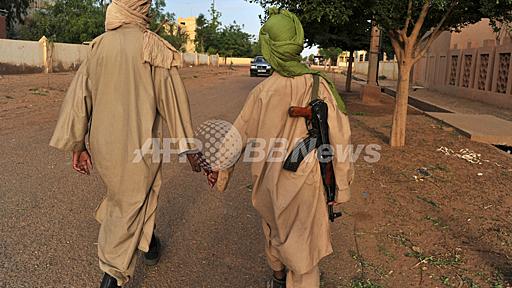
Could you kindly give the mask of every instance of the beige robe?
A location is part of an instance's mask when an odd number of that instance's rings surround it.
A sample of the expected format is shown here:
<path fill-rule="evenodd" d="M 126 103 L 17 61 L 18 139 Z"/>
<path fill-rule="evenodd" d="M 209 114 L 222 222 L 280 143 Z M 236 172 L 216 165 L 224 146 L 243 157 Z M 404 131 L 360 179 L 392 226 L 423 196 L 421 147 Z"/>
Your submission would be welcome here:
<path fill-rule="evenodd" d="M 297 274 L 306 274 L 317 266 L 320 260 L 332 252 L 325 195 L 318 162 L 315 153 L 310 153 L 295 173 L 284 170 L 281 162 L 260 161 L 252 163 L 251 170 L 253 185 L 252 203 L 263 219 L 265 235 L 272 249 L 266 249 L 273 254 L 269 261 L 272 268 L 281 266 L 272 259 L 279 259 L 281 263 Z M 303 118 L 290 118 L 287 112 L 290 106 L 307 106 L 311 99 L 313 77 L 310 75 L 288 78 L 275 74 L 253 89 L 233 126 L 240 132 L 245 147 L 251 138 L 260 138 L 266 140 L 265 155 L 269 155 L 272 148 L 269 144 L 273 138 L 284 138 L 289 140 L 286 150 L 286 156 L 290 154 L 298 139 L 303 138 L 307 135 L 307 129 Z M 343 150 L 350 142 L 350 128 L 347 116 L 340 112 L 326 82 L 322 79 L 318 97 L 327 101 L 329 112 L 330 140 L 332 145 L 343 145 Z M 337 202 L 347 202 L 350 197 L 349 187 L 353 176 L 352 164 L 348 160 L 342 161 L 334 158 L 334 168 L 338 189 Z M 225 189 L 233 170 L 220 171 L 218 184 L 221 191 Z M 340 152 L 335 148 L 335 154 Z"/>
<path fill-rule="evenodd" d="M 136 150 L 141 149 L 148 139 L 162 137 L 162 120 L 166 121 L 169 128 L 171 137 L 181 139 L 194 138 L 187 94 L 175 66 L 169 69 L 153 66 L 143 61 L 143 32 L 135 25 L 126 25 L 118 29 L 107 32 L 93 41 L 87 60 L 82 64 L 73 81 L 64 100 L 57 125 L 50 145 L 66 151 L 79 151 L 85 148 L 85 135 L 89 134 L 89 146 L 94 166 L 107 187 L 106 197 L 97 209 L 96 218 L 101 224 L 98 249 L 101 269 L 116 278 L 120 285 L 124 284 L 133 276 L 136 250 L 147 251 L 154 226 L 158 195 L 161 184 L 161 161 L 153 161 L 151 154 L 145 155 L 140 163 L 133 163 Z M 182 142 L 178 148 L 181 153 L 192 149 L 191 145 Z"/>

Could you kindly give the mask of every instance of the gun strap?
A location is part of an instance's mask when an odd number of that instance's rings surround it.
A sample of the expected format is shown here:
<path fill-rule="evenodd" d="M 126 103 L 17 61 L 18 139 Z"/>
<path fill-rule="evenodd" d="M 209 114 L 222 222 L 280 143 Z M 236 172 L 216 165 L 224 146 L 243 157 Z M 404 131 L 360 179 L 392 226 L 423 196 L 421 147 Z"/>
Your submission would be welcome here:
<path fill-rule="evenodd" d="M 311 101 L 313 101 L 319 99 L 319 91 L 320 79 L 319 75 L 313 74 L 313 86 L 312 90 Z"/>

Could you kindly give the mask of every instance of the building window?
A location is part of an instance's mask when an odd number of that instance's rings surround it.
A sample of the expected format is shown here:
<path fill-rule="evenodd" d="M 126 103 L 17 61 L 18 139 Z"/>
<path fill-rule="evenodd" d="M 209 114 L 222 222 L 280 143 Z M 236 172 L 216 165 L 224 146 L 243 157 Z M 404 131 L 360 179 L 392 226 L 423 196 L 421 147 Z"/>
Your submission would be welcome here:
<path fill-rule="evenodd" d="M 457 74 L 458 61 L 458 57 L 457 55 L 453 55 L 451 58 L 450 72 L 449 79 L 449 85 L 455 86 L 457 81 L 456 82 Z"/>
<path fill-rule="evenodd" d="M 489 61 L 490 57 L 489 54 L 481 54 L 480 57 L 480 65 L 478 83 L 478 89 L 481 90 L 487 90 L 487 80 L 489 65 Z"/>
<path fill-rule="evenodd" d="M 496 88 L 496 92 L 501 93 L 507 93 L 507 88 L 509 77 L 509 73 L 511 62 L 511 53 L 500 53 L 499 56 L 498 71 Z"/>

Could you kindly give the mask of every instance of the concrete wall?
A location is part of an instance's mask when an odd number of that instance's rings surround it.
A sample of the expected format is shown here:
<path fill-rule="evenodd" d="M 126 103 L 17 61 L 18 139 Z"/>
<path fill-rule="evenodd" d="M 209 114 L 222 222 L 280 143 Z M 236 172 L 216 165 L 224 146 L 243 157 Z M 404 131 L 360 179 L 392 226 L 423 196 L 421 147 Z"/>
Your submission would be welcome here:
<path fill-rule="evenodd" d="M 187 66 L 190 65 L 196 65 L 197 63 L 197 54 L 195 53 L 182 53 L 182 57 L 183 65 Z"/>
<path fill-rule="evenodd" d="M 90 48 L 86 45 L 69 44 L 59 43 L 55 43 L 53 47 L 53 72 L 57 72 L 74 70 L 78 69 L 80 65 L 85 59 Z"/>
<path fill-rule="evenodd" d="M 198 64 L 201 65 L 209 65 L 209 55 L 205 54 L 198 54 Z"/>
<path fill-rule="evenodd" d="M 509 35 L 505 34 L 498 40 L 489 25 L 489 20 L 483 18 L 481 22 L 468 26 L 458 33 L 445 32 L 435 41 L 425 56 L 414 66 L 413 75 L 413 83 L 424 86 L 428 89 L 441 92 L 451 96 L 467 98 L 505 108 L 512 108 L 512 46 Z"/>
<path fill-rule="evenodd" d="M 43 56 L 42 47 L 39 42 L 14 40 L 0 39 L 0 74 L 32 73 L 38 73 L 43 71 Z"/>
<path fill-rule="evenodd" d="M 85 59 L 89 50 L 89 46 L 79 44 L 51 43 L 44 37 L 38 42 L 0 39 L 0 74 L 32 73 L 69 71 L 76 70 Z M 190 66 L 191 65 L 219 65 L 221 61 L 218 55 L 212 55 L 193 53 L 181 53 L 182 65 Z M 234 62 L 240 62 L 234 58 Z"/>
<path fill-rule="evenodd" d="M 398 78 L 398 66 L 396 62 L 394 61 L 380 61 L 379 64 L 379 77 L 384 77 L 389 80 L 397 80 Z M 368 61 L 355 61 L 354 64 L 353 68 L 355 73 L 360 74 L 367 75 L 368 73 Z"/>
<path fill-rule="evenodd" d="M 451 38 L 450 45 L 450 49 L 468 49 L 473 48 L 484 47 L 484 43 L 488 41 L 494 42 L 494 46 L 496 43 L 496 35 L 491 28 L 489 19 L 482 19 L 481 21 L 475 24 L 469 25 L 463 29 L 458 33 L 452 33 Z"/>
<path fill-rule="evenodd" d="M 182 53 L 183 57 L 183 65 L 187 66 L 196 65 L 212 65 L 216 66 L 221 65 L 231 65 L 231 63 L 236 66 L 248 66 L 251 64 L 252 58 L 247 58 L 225 57 L 220 57 L 217 55 L 212 55 L 196 53 Z"/>
<path fill-rule="evenodd" d="M 217 66 L 219 66 L 220 57 L 217 55 L 210 55 L 210 65 Z"/>
<path fill-rule="evenodd" d="M 183 63 L 184 66 L 211 65 L 218 66 L 219 64 L 219 56 L 217 55 L 212 55 L 197 53 L 182 53 L 182 57 Z"/>
<path fill-rule="evenodd" d="M 221 57 L 220 64 L 223 65 L 230 65 L 232 64 L 236 66 L 250 66 L 253 59 L 254 58 L 245 58 L 227 57 Z"/>
<path fill-rule="evenodd" d="M 0 39 L 4 39 L 7 38 L 7 32 L 6 21 L 6 17 L 0 15 Z"/>

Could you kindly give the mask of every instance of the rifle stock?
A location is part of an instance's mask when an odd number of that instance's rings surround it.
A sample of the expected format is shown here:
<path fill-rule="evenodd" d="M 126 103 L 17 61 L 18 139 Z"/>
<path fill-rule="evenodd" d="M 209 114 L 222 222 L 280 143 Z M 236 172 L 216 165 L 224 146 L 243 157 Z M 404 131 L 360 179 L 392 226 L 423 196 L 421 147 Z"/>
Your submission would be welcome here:
<path fill-rule="evenodd" d="M 312 110 L 310 106 L 306 107 L 301 107 L 293 106 L 289 108 L 288 113 L 290 117 L 296 118 L 301 117 L 306 119 L 307 120 L 311 120 L 312 118 Z"/>

